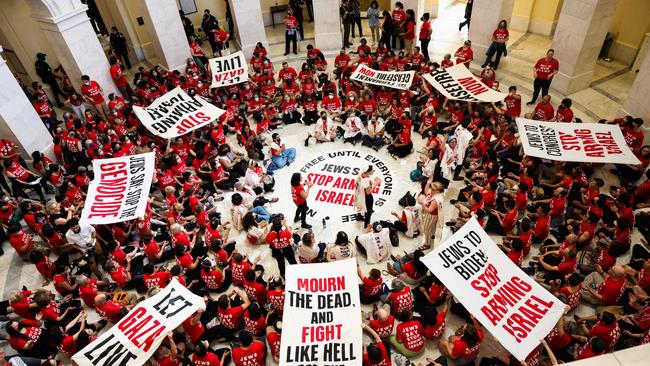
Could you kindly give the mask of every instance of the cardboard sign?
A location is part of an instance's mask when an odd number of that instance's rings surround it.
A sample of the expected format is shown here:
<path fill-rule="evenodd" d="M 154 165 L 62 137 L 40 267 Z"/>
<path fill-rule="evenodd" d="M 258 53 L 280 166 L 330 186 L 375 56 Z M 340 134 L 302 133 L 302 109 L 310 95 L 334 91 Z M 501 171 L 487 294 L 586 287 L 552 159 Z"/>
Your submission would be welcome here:
<path fill-rule="evenodd" d="M 360 64 L 356 69 L 351 76 L 351 79 L 360 82 L 397 89 L 408 89 L 411 85 L 414 77 L 415 71 L 410 71 L 392 72 L 375 70 L 364 65 Z"/>
<path fill-rule="evenodd" d="M 590 123 L 569 123 L 547 122 L 518 118 L 516 120 L 521 141 L 526 155 L 553 160 L 592 163 L 640 164 L 639 160 L 629 148 L 619 126 L 615 125 Z"/>
<path fill-rule="evenodd" d="M 108 224 L 132 220 L 144 216 L 153 176 L 155 169 L 155 152 L 107 159 L 98 159 L 93 161 L 94 180 L 90 182 L 80 222 L 90 224 Z"/>
<path fill-rule="evenodd" d="M 459 100 L 467 102 L 495 102 L 502 101 L 508 94 L 495 91 L 487 86 L 468 69 L 463 64 L 459 64 L 445 69 L 440 68 L 431 73 L 424 76 L 425 80 L 446 97 L 451 100 Z"/>
<path fill-rule="evenodd" d="M 205 309 L 205 304 L 202 298 L 193 294 L 174 278 L 167 286 L 154 296 L 141 302 L 123 318 L 98 338 L 76 353 L 72 358 L 79 366 L 107 366 L 111 365 L 134 366 L 143 365 L 151 357 L 167 334 L 172 331 L 199 309 Z"/>
<path fill-rule="evenodd" d="M 539 345 L 539 341 L 549 333 L 563 314 L 565 305 L 514 264 L 496 245 L 473 217 L 448 240 L 423 258 L 422 262 L 439 278 L 448 289 L 481 324 L 512 354 L 519 360 L 523 360 Z"/>
<path fill-rule="evenodd" d="M 212 79 L 211 88 L 215 88 L 242 83 L 249 80 L 248 65 L 242 50 L 235 53 L 224 57 L 210 59 L 209 63 L 212 75 Z"/>
<path fill-rule="evenodd" d="M 178 137 L 196 129 L 206 125 L 220 117 L 225 111 L 211 104 L 201 97 L 197 96 L 191 97 L 179 87 L 177 87 L 154 101 L 149 107 L 142 107 L 134 106 L 133 110 L 140 121 L 150 131 L 155 135 L 168 139 Z"/>
<path fill-rule="evenodd" d="M 328 263 L 292 265 L 286 268 L 286 295 L 283 314 L 283 328 L 281 337 L 280 366 L 321 365 L 360 366 L 362 362 L 362 341 L 361 312 L 356 269 L 356 258 Z"/>

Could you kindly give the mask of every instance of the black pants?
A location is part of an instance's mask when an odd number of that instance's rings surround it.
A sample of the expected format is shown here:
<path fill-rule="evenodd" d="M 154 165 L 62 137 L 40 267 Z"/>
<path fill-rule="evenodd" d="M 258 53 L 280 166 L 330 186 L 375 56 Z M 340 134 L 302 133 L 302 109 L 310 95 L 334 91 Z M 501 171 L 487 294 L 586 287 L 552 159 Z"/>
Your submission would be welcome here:
<path fill-rule="evenodd" d="M 362 140 L 363 145 L 366 146 L 370 147 L 381 146 L 384 144 L 383 138 L 379 137 L 372 138 L 368 135 L 363 135 Z"/>
<path fill-rule="evenodd" d="M 290 43 L 292 43 L 293 47 L 293 53 L 297 55 L 297 35 L 295 30 L 285 30 L 285 54 L 288 54 L 290 50 Z"/>
<path fill-rule="evenodd" d="M 403 38 L 399 36 L 400 30 L 395 30 L 392 35 L 392 49 L 396 49 L 397 47 L 397 40 L 399 40 L 399 48 L 400 50 L 404 49 L 404 40 Z"/>
<path fill-rule="evenodd" d="M 29 198 L 25 191 L 27 189 L 33 189 L 38 195 L 41 201 L 45 202 L 45 198 L 44 196 L 42 187 L 40 183 L 34 185 L 24 184 L 12 179 L 12 184 L 13 192 L 14 196 L 19 196 L 25 198 Z M 27 182 L 32 182 L 39 178 L 30 175 L 26 181 Z"/>
<path fill-rule="evenodd" d="M 313 8 L 313 0 L 306 0 L 305 2 L 309 18 L 309 22 L 313 22 L 314 21 Z"/>
<path fill-rule="evenodd" d="M 355 38 L 355 25 L 357 25 L 359 30 L 359 36 L 360 38 L 363 37 L 363 32 L 362 27 L 361 18 L 359 15 L 352 20 L 351 27 L 351 29 L 352 37 Z"/>
<path fill-rule="evenodd" d="M 370 223 L 371 218 L 373 211 L 374 199 L 372 193 L 370 194 L 366 194 L 365 197 L 366 212 L 364 218 L 364 227 L 367 227 Z"/>
<path fill-rule="evenodd" d="M 294 221 L 299 218 L 301 222 L 302 226 L 306 224 L 306 216 L 308 209 L 307 203 L 303 201 L 303 203 L 297 205 Z"/>
<path fill-rule="evenodd" d="M 130 70 L 132 66 L 129 58 L 128 51 L 124 50 L 125 51 L 116 52 L 115 51 L 116 55 L 126 67 L 126 68 Z"/>
<path fill-rule="evenodd" d="M 353 27 L 354 24 L 352 20 L 344 20 L 344 33 L 343 37 L 344 43 L 343 41 L 343 46 L 346 47 L 351 44 L 349 40 L 350 34 L 350 28 Z"/>
<path fill-rule="evenodd" d="M 491 47 L 489 49 L 485 63 L 486 65 L 489 61 L 493 63 L 493 67 L 495 70 L 497 69 L 505 49 L 505 44 L 500 43 L 502 44 L 495 44 Z M 496 54 L 496 57 L 494 61 L 492 61 L 492 57 Z"/>
<path fill-rule="evenodd" d="M 293 12 L 298 24 L 297 28 L 300 35 L 301 39 L 304 39 L 303 17 L 303 15 L 302 8 L 295 8 L 297 9 L 293 9 Z"/>
<path fill-rule="evenodd" d="M 539 95 L 541 89 L 542 94 L 542 98 L 544 95 L 548 95 L 548 93 L 552 79 L 547 80 L 543 80 L 538 78 L 535 78 L 534 83 L 534 88 L 532 100 L 533 102 L 536 101 Z"/>
<path fill-rule="evenodd" d="M 428 61 L 430 60 L 428 48 L 430 41 L 430 39 L 420 39 L 421 48 L 421 52 L 423 55 L 425 60 Z"/>
<path fill-rule="evenodd" d="M 60 106 L 64 103 L 61 102 L 60 95 L 64 95 L 65 96 L 63 92 L 61 91 L 57 82 L 54 78 L 53 79 L 47 82 L 47 83 L 50 87 L 53 94 L 56 102 L 58 106 Z"/>
<path fill-rule="evenodd" d="M 272 248 L 272 255 L 276 260 L 278 264 L 279 272 L 284 279 L 285 273 L 285 264 L 284 262 L 285 258 L 291 264 L 297 264 L 296 260 L 295 255 L 291 246 L 284 247 L 286 248 L 278 249 Z"/>

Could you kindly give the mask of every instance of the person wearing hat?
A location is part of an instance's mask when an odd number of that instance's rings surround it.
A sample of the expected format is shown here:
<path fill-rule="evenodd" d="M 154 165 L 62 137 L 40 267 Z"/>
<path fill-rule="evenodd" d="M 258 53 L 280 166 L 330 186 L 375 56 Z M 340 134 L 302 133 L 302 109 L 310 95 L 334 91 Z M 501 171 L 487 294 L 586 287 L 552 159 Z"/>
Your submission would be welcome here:
<path fill-rule="evenodd" d="M 378 176 L 373 179 L 374 169 L 372 165 L 369 165 L 367 169 L 359 174 L 356 179 L 355 184 L 354 202 L 358 221 L 363 220 L 365 228 L 370 224 L 370 221 L 373 211 L 374 200 L 372 192 L 381 185 L 381 180 Z"/>
<path fill-rule="evenodd" d="M 56 79 L 60 79 L 62 78 L 52 73 L 52 69 L 46 61 L 46 54 L 42 53 L 37 53 L 36 57 L 35 68 L 37 73 L 43 82 L 49 85 L 51 89 L 57 104 L 59 108 L 63 106 L 63 104 L 60 98 L 60 94 L 66 96 L 60 89 Z"/>
<path fill-rule="evenodd" d="M 390 229 L 387 227 L 383 227 L 379 221 L 375 221 L 372 225 L 367 227 L 365 233 L 355 238 L 355 242 L 360 253 L 366 254 L 367 258 L 367 264 L 374 264 L 382 262 L 388 259 L 390 255 L 390 249 L 391 245 L 390 236 Z"/>

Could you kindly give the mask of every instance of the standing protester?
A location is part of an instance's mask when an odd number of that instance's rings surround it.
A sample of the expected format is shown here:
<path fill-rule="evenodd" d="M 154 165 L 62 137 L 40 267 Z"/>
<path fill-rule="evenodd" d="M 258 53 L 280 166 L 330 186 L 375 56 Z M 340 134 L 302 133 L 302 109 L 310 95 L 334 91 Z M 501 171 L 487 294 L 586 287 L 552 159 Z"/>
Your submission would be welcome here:
<path fill-rule="evenodd" d="M 404 39 L 400 35 L 403 31 L 404 25 L 407 19 L 407 15 L 405 11 L 402 3 L 397 1 L 391 15 L 392 22 L 394 27 L 393 30 L 391 44 L 393 49 L 397 48 L 397 41 L 399 38 L 400 44 L 399 49 L 404 49 Z"/>
<path fill-rule="evenodd" d="M 420 28 L 419 39 L 421 47 L 421 51 L 423 55 L 425 60 L 428 62 L 430 59 L 428 48 L 431 39 L 432 31 L 432 27 L 430 21 L 430 14 L 425 12 L 421 18 L 422 23 Z"/>
<path fill-rule="evenodd" d="M 492 42 L 486 53 L 487 57 L 485 63 L 480 67 L 485 68 L 488 63 L 492 62 L 495 71 L 497 69 L 502 55 L 507 55 L 506 43 L 509 38 L 509 32 L 507 28 L 507 20 L 501 20 L 498 25 L 497 29 L 493 33 L 492 38 Z M 492 57 L 496 54 L 496 59 L 492 61 Z"/>
<path fill-rule="evenodd" d="M 54 75 L 50 66 L 46 61 L 46 54 L 42 53 L 36 53 L 37 60 L 35 63 L 35 68 L 37 73 L 43 82 L 49 85 L 51 89 L 57 104 L 59 108 L 63 106 L 63 104 L 60 98 L 60 95 L 64 94 L 59 87 L 56 79 L 61 79 L 61 77 Z"/>
<path fill-rule="evenodd" d="M 310 23 L 314 21 L 313 4 L 313 0 L 305 0 L 305 4 L 308 12 L 309 17 L 309 21 Z"/>
<path fill-rule="evenodd" d="M 110 65 L 110 73 L 113 80 L 118 89 L 124 98 L 130 100 L 133 94 L 133 92 L 129 84 L 116 56 L 111 56 L 109 61 Z"/>
<path fill-rule="evenodd" d="M 379 28 L 379 22 L 380 10 L 377 1 L 372 1 L 369 8 L 367 10 L 367 17 L 371 33 L 373 46 L 377 44 L 380 39 Z"/>
<path fill-rule="evenodd" d="M 468 0 L 465 9 L 464 17 L 465 19 L 463 22 L 459 23 L 459 32 L 466 24 L 469 30 L 472 13 L 473 3 L 474 0 Z"/>
<path fill-rule="evenodd" d="M 188 38 L 192 36 L 195 36 L 195 31 L 194 26 L 192 22 L 185 14 L 183 10 L 179 10 L 179 14 L 182 21 L 183 26 L 185 33 Z"/>
<path fill-rule="evenodd" d="M 308 209 L 307 203 L 306 201 L 310 190 L 314 183 L 308 180 L 303 183 L 301 175 L 298 171 L 292 175 L 291 182 L 291 192 L 293 201 L 297 207 L 296 212 L 294 218 L 294 222 L 301 221 L 301 227 L 304 228 L 310 229 L 312 226 L 306 223 L 306 217 Z"/>
<path fill-rule="evenodd" d="M 404 23 L 404 32 L 399 34 L 400 38 L 404 41 L 404 48 L 409 56 L 413 52 L 413 48 L 415 36 L 415 30 L 416 26 L 415 19 L 415 13 L 412 8 L 406 10 L 407 17 Z"/>
<path fill-rule="evenodd" d="M 131 68 L 131 63 L 129 58 L 128 53 L 127 41 L 125 37 L 122 33 L 118 31 L 116 27 L 112 27 L 110 35 L 110 42 L 111 48 L 115 54 L 126 67 L 129 71 Z"/>
<path fill-rule="evenodd" d="M 292 265 L 297 263 L 292 245 L 293 235 L 282 214 L 278 214 L 271 219 L 271 228 L 265 238 L 265 242 L 268 243 L 271 248 L 272 255 L 276 260 L 280 274 L 284 279 L 285 273 L 285 259 Z"/>
<path fill-rule="evenodd" d="M 298 22 L 297 27 L 301 39 L 304 39 L 303 16 L 303 9 L 305 6 L 304 0 L 290 0 L 289 5 L 292 11 L 294 16 Z"/>
<path fill-rule="evenodd" d="M 224 0 L 225 4 L 225 15 L 226 21 L 228 25 L 228 30 L 229 36 L 228 40 L 231 41 L 234 39 L 234 23 L 231 10 L 230 5 L 228 0 Z M 225 47 L 229 47 L 228 45 Z"/>
<path fill-rule="evenodd" d="M 392 20 L 391 13 L 385 10 L 381 13 L 384 19 L 381 25 L 381 32 L 382 30 L 381 37 L 379 43 L 384 46 L 390 50 L 391 46 L 391 39 L 394 32 L 395 27 Z"/>
<path fill-rule="evenodd" d="M 297 18 L 293 14 L 293 10 L 289 9 L 284 19 L 285 29 L 285 51 L 284 56 L 289 55 L 290 46 L 290 42 L 293 46 L 293 53 L 297 55 L 297 32 L 298 22 Z"/>
<path fill-rule="evenodd" d="M 359 30 L 359 37 L 362 38 L 363 36 L 360 11 L 360 5 L 358 0 L 351 0 L 350 3 L 353 13 L 351 28 L 352 38 L 355 38 L 355 30 L 354 26 L 357 25 Z"/>
<path fill-rule="evenodd" d="M 559 69 L 559 64 L 558 60 L 554 58 L 554 50 L 550 48 L 547 52 L 545 57 L 538 60 L 534 67 L 535 72 L 534 87 L 532 99 L 526 105 L 530 105 L 534 104 L 541 90 L 542 96 L 548 95 L 548 92 L 554 75 L 558 73 Z"/>
<path fill-rule="evenodd" d="M 343 18 L 344 33 L 343 36 L 343 47 L 346 48 L 352 46 L 352 44 L 349 40 L 350 36 L 350 31 L 354 24 L 354 11 L 353 7 L 352 0 L 345 0 L 341 7 L 341 14 Z"/>
<path fill-rule="evenodd" d="M 366 227 L 370 224 L 372 213 L 374 212 L 373 208 L 374 202 L 373 193 L 374 189 L 378 187 L 381 181 L 378 176 L 372 179 L 374 172 L 373 166 L 371 164 L 365 171 L 361 172 L 356 179 L 355 186 L 354 201 L 357 214 L 357 220 L 359 221 L 364 220 L 364 227 Z"/>
<path fill-rule="evenodd" d="M 103 94 L 103 90 L 99 84 L 95 81 L 90 79 L 88 75 L 82 75 L 82 82 L 81 93 L 85 101 L 93 106 L 96 110 L 104 119 L 108 119 L 110 112 L 105 101 Z"/>
<path fill-rule="evenodd" d="M 219 27 L 218 21 L 214 16 L 210 14 L 210 10 L 206 9 L 205 8 L 204 13 L 202 20 L 201 27 L 207 38 L 211 46 L 212 53 L 218 52 L 218 48 L 216 40 L 213 34 L 214 30 Z"/>

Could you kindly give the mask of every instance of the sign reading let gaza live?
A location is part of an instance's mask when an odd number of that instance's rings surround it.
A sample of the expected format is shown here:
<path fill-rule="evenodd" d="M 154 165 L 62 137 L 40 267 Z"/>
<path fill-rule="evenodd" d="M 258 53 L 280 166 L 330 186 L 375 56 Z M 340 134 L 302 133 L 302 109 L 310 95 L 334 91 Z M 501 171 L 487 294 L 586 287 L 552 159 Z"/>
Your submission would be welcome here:
<path fill-rule="evenodd" d="M 330 215 L 332 220 L 339 220 L 343 223 L 355 221 L 356 212 L 354 207 L 355 187 L 357 177 L 370 166 L 373 166 L 374 176 L 379 178 L 381 182 L 373 192 L 375 209 L 384 205 L 393 192 L 393 176 L 387 165 L 380 159 L 373 155 L 351 150 L 343 150 L 320 154 L 314 157 L 300 169 L 301 174 L 314 183 L 308 198 L 309 209 L 307 215 L 313 218 L 320 219 Z"/>

